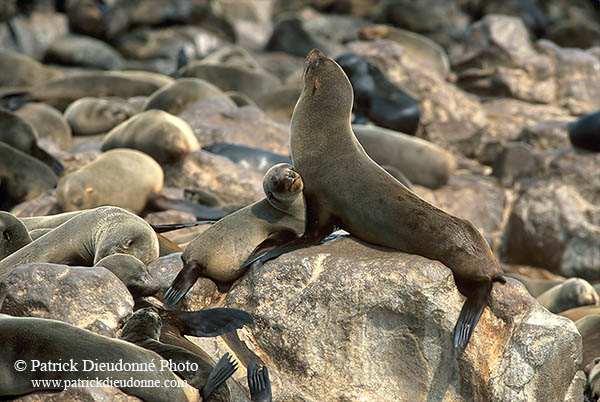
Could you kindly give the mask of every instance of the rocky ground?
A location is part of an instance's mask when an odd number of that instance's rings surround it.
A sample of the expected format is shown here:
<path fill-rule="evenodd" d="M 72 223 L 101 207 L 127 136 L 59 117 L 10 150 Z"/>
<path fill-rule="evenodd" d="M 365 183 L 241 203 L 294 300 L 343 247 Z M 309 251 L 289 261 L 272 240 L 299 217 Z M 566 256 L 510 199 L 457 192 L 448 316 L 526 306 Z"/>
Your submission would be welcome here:
<path fill-rule="evenodd" d="M 216 361 L 226 351 L 242 364 L 228 384 L 233 401 L 249 401 L 245 368 L 253 358 L 270 367 L 274 401 L 582 401 L 593 397 L 597 380 L 582 363 L 600 356 L 580 334 L 581 326 L 557 313 L 572 307 L 599 303 L 595 287 L 600 281 L 600 153 L 573 146 L 576 120 L 600 110 L 600 7 L 595 0 L 510 1 L 306 0 L 42 0 L 24 1 L 4 0 L 0 8 L 0 138 L 0 208 L 22 218 L 114 205 L 131 211 L 153 224 L 189 222 L 199 217 L 195 204 L 228 214 L 265 197 L 262 186 L 265 169 L 201 149 L 215 143 L 234 143 L 289 157 L 290 118 L 300 91 L 304 56 L 315 46 L 334 59 L 352 53 L 379 72 L 366 95 L 388 99 L 392 108 L 354 109 L 355 123 L 392 128 L 402 141 L 379 146 L 393 157 L 390 168 L 403 174 L 421 198 L 476 225 L 511 278 L 506 285 L 495 284 L 490 301 L 464 354 L 452 349 L 452 331 L 464 299 L 456 288 L 451 271 L 440 262 L 367 244 L 345 235 L 252 268 L 224 294 L 210 280 L 201 278 L 177 307 L 186 310 L 233 306 L 253 314 L 254 324 L 218 338 L 192 338 Z M 14 266 L 4 275 L 0 257 L 0 314 L 58 319 L 108 337 L 118 337 L 121 326 L 135 310 L 131 290 L 107 269 L 69 262 Z M 161 288 L 153 298 L 158 302 L 183 265 L 180 256 L 187 244 L 208 225 L 165 233 L 173 247 L 145 265 Z M 132 400 L 118 389 L 98 388 L 32 394 L 16 400 Z M 134 170 L 97 171 L 97 162 L 115 148 L 137 148 L 147 160 L 124 163 Z M 574 293 L 551 305 L 560 296 L 535 291 L 543 279 L 564 287 L 572 276 L 582 279 Z M 398 90 L 414 105 L 410 118 L 418 123 L 403 137 L 398 131 Z M 157 196 L 187 200 L 187 207 L 159 204 Z M 428 149 L 429 157 L 408 159 L 412 149 Z M 600 144 L 600 115 L 593 132 L 590 143 Z M 110 185 L 91 188 L 89 184 L 105 174 Z M 347 70 L 356 92 L 362 88 Z M 76 173 L 85 178 L 75 186 Z"/>

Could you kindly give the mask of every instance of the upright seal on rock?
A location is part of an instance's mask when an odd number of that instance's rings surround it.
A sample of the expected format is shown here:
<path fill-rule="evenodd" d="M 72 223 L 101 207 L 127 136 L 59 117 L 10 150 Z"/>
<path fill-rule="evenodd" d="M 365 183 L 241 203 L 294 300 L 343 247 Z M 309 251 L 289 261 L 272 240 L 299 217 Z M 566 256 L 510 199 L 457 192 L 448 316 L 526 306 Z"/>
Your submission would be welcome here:
<path fill-rule="evenodd" d="M 306 226 L 303 236 L 267 252 L 258 258 L 251 256 L 241 268 L 258 259 L 263 262 L 295 249 L 306 247 L 320 241 L 338 227 L 366 242 L 424 256 L 441 262 L 452 270 L 459 291 L 467 297 L 454 329 L 454 348 L 464 349 L 487 303 L 494 282 L 505 282 L 502 271 L 489 246 L 475 226 L 468 221 L 449 214 L 425 201 L 402 185 L 378 165 L 367 155 L 354 134 L 350 125 L 353 100 L 353 89 L 342 68 L 332 60 L 325 57 L 321 51 L 314 49 L 306 57 L 304 75 L 304 87 L 293 114 L 291 125 L 291 153 L 295 168 L 303 178 L 306 209 Z"/>
<path fill-rule="evenodd" d="M 159 254 L 159 247 L 157 238 L 153 230 L 148 223 L 141 218 L 129 212 L 117 207 L 100 207 L 79 214 L 53 230 L 0 261 L 0 278 L 13 268 L 31 262 L 46 262 L 71 265 L 92 266 L 106 256 L 118 253 L 129 254 L 139 259 L 142 263 L 147 264 L 157 258 Z"/>
<path fill-rule="evenodd" d="M 182 257 L 184 266 L 165 294 L 164 299 L 167 304 L 174 304 L 184 297 L 199 277 L 206 277 L 214 281 L 222 292 L 246 271 L 237 268 L 256 247 L 267 239 L 282 238 L 294 238 L 303 231 L 304 203 L 301 195 L 303 186 L 301 177 L 290 164 L 279 164 L 272 167 L 265 175 L 263 183 L 266 198 L 226 216 L 200 234 L 186 247 Z"/>

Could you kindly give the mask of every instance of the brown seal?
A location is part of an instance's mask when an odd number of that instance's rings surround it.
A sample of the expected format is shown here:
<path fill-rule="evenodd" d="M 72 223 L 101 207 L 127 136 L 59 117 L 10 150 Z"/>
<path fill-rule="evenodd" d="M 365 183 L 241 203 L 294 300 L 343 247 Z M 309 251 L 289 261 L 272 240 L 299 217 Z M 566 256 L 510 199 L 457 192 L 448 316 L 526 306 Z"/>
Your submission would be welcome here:
<path fill-rule="evenodd" d="M 23 247 L 32 242 L 32 239 L 27 229 L 22 221 L 8 212 L 0 211 L 0 260 L 1 260 L 11 254 Z"/>
<path fill-rule="evenodd" d="M 560 284 L 555 286 L 536 297 L 537 301 L 551 312 L 557 314 L 569 309 L 589 305 L 597 305 L 599 301 L 598 295 L 592 284 L 581 278 L 569 278 Z"/>
<path fill-rule="evenodd" d="M 353 100 L 353 89 L 345 73 L 337 63 L 326 57 L 319 50 L 313 49 L 305 59 L 304 87 L 293 114 L 291 125 L 291 153 L 295 168 L 303 178 L 306 209 L 306 226 L 303 236 L 268 252 L 259 259 L 265 261 L 289 251 L 318 243 L 337 227 L 366 242 L 424 256 L 441 262 L 452 270 L 459 291 L 467 297 L 454 330 L 454 348 L 464 349 L 487 303 L 494 282 L 505 282 L 501 269 L 488 244 L 474 225 L 468 221 L 454 216 L 428 203 L 402 185 L 368 156 L 354 134 L 350 125 Z M 243 267 L 254 260 L 250 259 Z"/>
<path fill-rule="evenodd" d="M 163 185 L 163 172 L 161 167 L 153 158 L 142 152 L 131 149 L 114 149 L 104 153 L 94 161 L 60 179 L 57 189 L 57 196 L 59 204 L 63 211 L 72 211 L 97 207 L 104 205 L 111 205 L 129 209 L 137 213 L 142 212 L 150 196 L 160 193 Z"/>
<path fill-rule="evenodd" d="M 15 267 L 32 262 L 46 262 L 71 265 L 92 266 L 106 256 L 118 253 L 129 254 L 139 259 L 142 263 L 147 264 L 158 257 L 159 247 L 156 235 L 150 225 L 141 218 L 129 212 L 117 207 L 100 207 L 79 214 L 58 227 L 0 261 L 0 278 Z"/>
<path fill-rule="evenodd" d="M 206 277 L 214 281 L 221 290 L 225 289 L 246 271 L 238 269 L 241 264 L 259 244 L 269 238 L 291 235 L 287 238 L 294 237 L 301 233 L 304 226 L 304 206 L 302 196 L 302 179 L 290 164 L 279 164 L 274 166 L 265 174 L 263 185 L 267 198 L 250 205 L 223 218 L 199 235 L 187 245 L 182 256 L 184 266 L 165 294 L 164 300 L 169 304 L 175 304 L 187 293 L 199 277 Z"/>

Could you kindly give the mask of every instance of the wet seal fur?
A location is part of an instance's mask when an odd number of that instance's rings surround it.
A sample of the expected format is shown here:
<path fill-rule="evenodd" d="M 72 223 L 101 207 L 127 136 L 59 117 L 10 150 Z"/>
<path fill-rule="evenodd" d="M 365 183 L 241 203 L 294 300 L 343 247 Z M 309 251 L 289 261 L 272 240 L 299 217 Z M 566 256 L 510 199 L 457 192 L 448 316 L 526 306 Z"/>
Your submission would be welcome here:
<path fill-rule="evenodd" d="M 82 379 L 107 379 L 127 381 L 130 377 L 142 381 L 158 381 L 162 384 L 166 381 L 173 381 L 173 385 L 179 380 L 171 370 L 161 370 L 161 359 L 158 354 L 125 341 L 105 337 L 60 321 L 40 318 L 19 318 L 0 314 L 0 333 L 2 333 L 3 346 L 0 350 L 0 359 L 4 364 L 0 365 L 0 396 L 16 396 L 46 390 L 64 391 L 64 381 Z M 190 387 L 145 387 L 121 386 L 121 390 L 128 394 L 137 396 L 148 402 L 186 402 L 190 400 L 198 400 L 197 392 Z M 71 358 L 76 363 L 77 371 L 48 371 L 32 370 L 29 366 L 23 371 L 16 371 L 12 364 L 21 359 L 28 364 L 33 360 L 69 363 Z M 84 359 L 100 363 L 118 363 L 120 359 L 125 363 L 137 363 L 149 368 L 153 360 L 155 368 L 144 371 L 111 371 L 93 370 L 83 372 Z M 53 385 L 33 387 L 32 380 L 62 380 L 60 387 Z"/>
<path fill-rule="evenodd" d="M 291 125 L 291 153 L 295 168 L 303 178 L 306 209 L 306 226 L 303 236 L 267 252 L 258 258 L 251 257 L 241 268 L 258 259 L 263 262 L 290 251 L 318 243 L 337 227 L 366 242 L 424 256 L 441 262 L 452 270 L 458 290 L 467 297 L 454 329 L 454 348 L 460 350 L 465 349 L 487 303 L 494 282 L 505 283 L 502 271 L 488 244 L 474 225 L 468 221 L 454 216 L 428 203 L 409 190 L 386 172 L 367 155 L 351 129 L 351 115 L 353 103 L 353 89 L 346 75 L 340 66 L 314 48 L 306 57 L 304 75 L 304 87 L 293 114 Z"/>
<path fill-rule="evenodd" d="M 123 209 L 116 207 L 101 207 L 79 214 L 58 227 L 7 257 L 0 262 L 0 278 L 17 266 L 32 262 L 46 262 L 71 265 L 92 266 L 106 256 L 118 253 L 129 254 L 139 259 L 142 263 L 147 264 L 157 258 L 159 254 L 159 247 L 157 238 L 151 226 L 141 218 Z"/>
<path fill-rule="evenodd" d="M 279 164 L 274 166 L 264 175 L 263 186 L 267 198 L 250 205 L 223 218 L 199 235 L 186 247 L 182 257 L 184 266 L 165 294 L 164 300 L 169 304 L 175 304 L 187 293 L 199 277 L 206 277 L 214 281 L 222 292 L 246 271 L 238 269 L 241 264 L 256 247 L 270 237 L 290 234 L 292 238 L 303 232 L 304 203 L 301 195 L 303 187 L 302 179 L 290 164 Z"/>

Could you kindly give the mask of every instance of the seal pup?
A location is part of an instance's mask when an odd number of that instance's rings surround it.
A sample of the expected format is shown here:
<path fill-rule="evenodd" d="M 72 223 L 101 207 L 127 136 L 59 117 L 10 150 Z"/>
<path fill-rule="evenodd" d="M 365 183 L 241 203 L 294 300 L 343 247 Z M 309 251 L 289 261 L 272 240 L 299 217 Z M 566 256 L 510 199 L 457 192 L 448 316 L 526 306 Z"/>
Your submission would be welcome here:
<path fill-rule="evenodd" d="M 164 302 L 173 305 L 183 298 L 199 277 L 206 277 L 214 281 L 221 291 L 225 290 L 246 271 L 237 269 L 251 252 L 266 239 L 282 237 L 288 239 L 300 234 L 304 226 L 304 203 L 301 195 L 303 187 L 302 178 L 290 164 L 279 164 L 272 167 L 264 176 L 263 185 L 266 198 L 239 210 L 221 219 L 205 231 L 200 234 L 186 247 L 182 257 L 184 266 L 165 294 Z"/>
<path fill-rule="evenodd" d="M 599 299 L 597 292 L 591 284 L 585 280 L 580 278 L 570 278 L 546 291 L 537 297 L 537 301 L 551 312 L 556 314 L 572 308 L 588 305 L 598 305 Z"/>
<path fill-rule="evenodd" d="M 59 226 L 74 217 L 85 211 L 70 211 L 72 212 L 67 212 L 50 215 L 42 216 L 25 217 L 19 218 L 24 224 L 29 232 L 38 229 L 53 229 Z"/>
<path fill-rule="evenodd" d="M 458 290 L 467 297 L 454 329 L 453 344 L 456 349 L 465 349 L 487 303 L 494 282 L 505 283 L 502 271 L 487 242 L 471 222 L 454 216 L 428 203 L 402 185 L 372 160 L 365 152 L 353 133 L 350 120 L 353 103 L 353 89 L 341 66 L 314 48 L 305 59 L 304 86 L 291 121 L 291 153 L 295 168 L 303 178 L 306 209 L 306 225 L 303 236 L 262 254 L 253 255 L 242 265 L 242 269 L 258 259 L 263 262 L 290 251 L 316 244 L 339 227 L 365 242 L 423 256 L 441 262 L 452 270 Z"/>
<path fill-rule="evenodd" d="M 40 160 L 50 167 L 58 177 L 63 173 L 64 169 L 63 165 L 58 159 L 39 147 L 38 142 L 38 135 L 33 126 L 16 114 L 6 109 L 0 107 L 0 141 L 5 143 Z"/>
<path fill-rule="evenodd" d="M 157 258 L 159 253 L 159 247 L 156 235 L 148 223 L 138 216 L 118 207 L 101 207 L 79 214 L 58 227 L 0 261 L 0 278 L 13 268 L 31 262 L 46 262 L 71 265 L 92 266 L 106 256 L 118 253 L 129 254 L 139 259 L 142 263 L 147 264 Z"/>
<path fill-rule="evenodd" d="M 92 162 L 61 178 L 57 187 L 57 194 L 58 202 L 63 211 L 67 212 L 107 205 L 111 205 L 126 208 L 136 213 L 140 213 L 144 208 L 150 196 L 158 193 L 162 190 L 164 176 L 162 168 L 153 158 L 142 152 L 131 149 L 116 149 L 105 152 Z"/>
<path fill-rule="evenodd" d="M 24 105 L 15 112 L 19 116 L 32 125 L 40 138 L 46 138 L 54 142 L 60 149 L 65 150 L 71 145 L 72 137 L 72 131 L 69 124 L 63 115 L 56 109 L 43 103 L 30 102 Z"/>
<path fill-rule="evenodd" d="M 586 366 L 584 370 L 587 377 L 587 385 L 590 390 L 590 395 L 592 399 L 597 401 L 600 396 L 600 357 L 596 357 L 595 359 Z"/>
<path fill-rule="evenodd" d="M 554 287 L 564 282 L 564 280 L 556 279 L 533 279 L 523 275 L 513 272 L 507 271 L 509 272 L 505 272 L 505 276 L 507 276 L 517 280 L 522 283 L 531 295 L 536 298 L 545 292 Z"/>
<path fill-rule="evenodd" d="M 114 97 L 101 98 L 91 97 L 87 96 L 79 99 L 70 104 L 65 110 L 64 115 L 73 131 L 77 135 L 93 135 L 106 133 L 119 124 L 128 119 L 137 113 L 136 108 L 127 101 L 123 99 Z"/>
<path fill-rule="evenodd" d="M 21 220 L 8 212 L 0 211 L 0 260 L 1 260 L 16 251 L 25 246 L 33 241 L 27 229 Z"/>
<path fill-rule="evenodd" d="M 0 350 L 0 392 L 0 396 L 16 396 L 46 390 L 64 391 L 65 381 L 74 382 L 78 380 L 117 380 L 123 385 L 118 387 L 124 392 L 150 402 L 185 402 L 198 399 L 197 391 L 187 386 L 155 387 L 127 385 L 127 381 L 132 378 L 146 384 L 156 381 L 160 384 L 181 382 L 171 370 L 161 369 L 161 357 L 156 353 L 125 341 L 106 337 L 57 320 L 38 318 L 21 318 L 0 314 L 0 333 L 2 333 L 3 346 Z M 31 362 L 36 361 L 63 363 L 70 362 L 77 370 L 54 370 L 50 371 L 32 370 Z M 144 369 L 133 371 L 115 369 L 108 371 L 104 368 L 88 364 L 89 371 L 83 372 L 84 360 L 100 363 L 124 364 L 135 365 Z M 27 365 L 23 371 L 17 372 L 13 366 L 16 361 L 24 361 Z M 45 381 L 34 388 L 32 380 L 60 380 L 57 386 L 53 381 Z"/>
<path fill-rule="evenodd" d="M 584 115 L 574 122 L 569 125 L 569 138 L 572 144 L 576 147 L 593 152 L 600 152 L 600 111 L 596 111 L 596 112 Z"/>
<path fill-rule="evenodd" d="M 116 148 L 130 148 L 139 150 L 151 156 L 159 163 L 171 163 L 184 159 L 189 153 L 200 149 L 200 145 L 190 125 L 182 119 L 161 110 L 152 110 L 143 111 L 115 127 L 105 136 L 100 150 L 105 151 Z"/>
<path fill-rule="evenodd" d="M 58 178 L 54 172 L 45 164 L 39 160 L 0 141 L 0 208 L 5 209 L 11 208 L 14 204 L 33 199 L 37 197 L 46 191 L 56 187 L 58 182 Z"/>
<path fill-rule="evenodd" d="M 575 325 L 582 338 L 582 362 L 579 368 L 584 368 L 597 357 L 600 356 L 600 315 L 588 315 L 576 321 Z"/>
<path fill-rule="evenodd" d="M 575 307 L 561 312 L 560 311 L 559 315 L 566 317 L 570 319 L 575 322 L 589 315 L 600 315 L 600 306 L 596 305 L 586 305 L 584 306 Z"/>
<path fill-rule="evenodd" d="M 131 255 L 119 253 L 115 253 L 107 256 L 95 263 L 93 267 L 104 267 L 114 274 L 124 283 L 134 299 L 141 297 L 151 296 L 157 293 L 160 289 L 160 285 L 156 279 L 152 277 L 146 265 L 137 258 Z"/>
<path fill-rule="evenodd" d="M 267 365 L 260 368 L 256 365 L 256 360 L 252 359 L 247 368 L 247 379 L 252 402 L 271 402 L 272 400 L 271 383 L 269 377 Z"/>
<path fill-rule="evenodd" d="M 185 332 L 192 336 L 210 337 L 217 336 L 253 323 L 253 319 L 250 314 L 237 309 L 221 308 L 189 312 L 177 312 L 159 309 L 155 307 L 146 307 L 137 310 L 127 322 L 123 328 L 121 338 L 137 345 L 156 352 L 164 358 L 176 364 L 180 362 L 195 363 L 198 368 L 195 372 L 188 369 L 179 370 L 175 372 L 186 380 L 189 384 L 200 390 L 205 402 L 214 389 L 218 395 L 209 400 L 230 401 L 230 395 L 226 385 L 218 389 L 234 372 L 238 367 L 232 363 L 226 353 L 214 368 L 212 362 L 203 354 L 197 354 L 181 346 L 164 343 L 160 339 L 164 319 L 178 322 L 186 326 Z"/>

